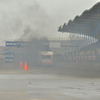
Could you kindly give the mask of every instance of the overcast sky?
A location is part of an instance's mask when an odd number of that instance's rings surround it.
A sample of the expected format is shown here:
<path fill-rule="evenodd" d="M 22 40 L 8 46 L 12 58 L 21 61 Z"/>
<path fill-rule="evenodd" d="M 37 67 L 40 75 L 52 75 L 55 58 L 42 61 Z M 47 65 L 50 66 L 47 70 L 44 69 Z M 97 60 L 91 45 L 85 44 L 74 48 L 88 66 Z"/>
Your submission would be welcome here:
<path fill-rule="evenodd" d="M 40 5 L 48 14 L 52 16 L 56 16 L 57 15 L 62 17 L 62 20 L 64 16 L 65 19 L 64 20 L 66 21 L 70 19 L 72 19 L 77 15 L 83 14 L 82 13 L 83 11 L 87 9 L 89 9 L 95 4 L 100 1 L 100 0 L 37 0 Z"/>
<path fill-rule="evenodd" d="M 9 39 L 14 38 L 12 39 L 17 39 L 21 37 L 28 38 L 26 37 L 42 36 L 46 36 L 58 34 L 58 32 L 57 31 L 59 26 L 64 24 L 65 22 L 67 23 L 70 19 L 73 20 L 76 15 L 81 15 L 86 9 L 90 9 L 92 6 L 98 2 L 100 1 L 98 0 L 0 0 L 0 36 L 1 36 L 0 39 Z"/>

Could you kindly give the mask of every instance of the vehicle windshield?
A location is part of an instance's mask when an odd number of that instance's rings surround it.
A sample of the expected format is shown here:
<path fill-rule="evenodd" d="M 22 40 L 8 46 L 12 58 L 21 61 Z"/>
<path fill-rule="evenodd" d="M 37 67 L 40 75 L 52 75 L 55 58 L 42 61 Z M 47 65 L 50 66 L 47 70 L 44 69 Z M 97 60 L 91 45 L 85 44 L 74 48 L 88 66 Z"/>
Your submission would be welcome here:
<path fill-rule="evenodd" d="M 41 55 L 41 58 L 44 59 L 51 59 L 53 57 L 50 55 Z"/>
<path fill-rule="evenodd" d="M 6 54 L 5 57 L 13 57 L 13 54 Z"/>

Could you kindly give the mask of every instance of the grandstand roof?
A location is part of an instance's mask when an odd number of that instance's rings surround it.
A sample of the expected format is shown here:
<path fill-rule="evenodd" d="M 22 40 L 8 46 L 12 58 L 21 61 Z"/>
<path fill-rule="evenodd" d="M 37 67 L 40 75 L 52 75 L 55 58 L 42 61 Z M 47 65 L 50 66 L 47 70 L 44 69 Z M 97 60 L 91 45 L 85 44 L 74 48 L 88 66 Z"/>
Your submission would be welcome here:
<path fill-rule="evenodd" d="M 98 2 L 98 3 L 94 5 L 91 9 L 87 10 L 85 10 L 79 17 L 78 15 L 73 19 L 75 20 L 68 20 L 70 21 L 66 24 L 65 22 L 62 27 L 61 25 L 58 30 L 60 32 L 65 32 L 74 33 L 81 34 L 93 37 L 99 40 L 100 40 L 100 2 Z"/>

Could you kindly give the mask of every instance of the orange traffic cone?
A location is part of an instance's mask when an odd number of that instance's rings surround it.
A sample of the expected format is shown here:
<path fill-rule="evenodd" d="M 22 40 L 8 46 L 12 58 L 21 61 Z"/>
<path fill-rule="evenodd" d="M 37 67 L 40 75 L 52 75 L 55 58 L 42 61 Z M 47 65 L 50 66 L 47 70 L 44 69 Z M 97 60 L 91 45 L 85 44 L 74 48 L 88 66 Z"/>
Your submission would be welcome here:
<path fill-rule="evenodd" d="M 27 62 L 25 61 L 24 71 L 25 70 L 27 70 Z"/>
<path fill-rule="evenodd" d="M 76 60 L 76 63 L 78 63 L 78 60 Z"/>
<path fill-rule="evenodd" d="M 21 60 L 20 63 L 20 68 L 23 68 L 23 65 Z"/>

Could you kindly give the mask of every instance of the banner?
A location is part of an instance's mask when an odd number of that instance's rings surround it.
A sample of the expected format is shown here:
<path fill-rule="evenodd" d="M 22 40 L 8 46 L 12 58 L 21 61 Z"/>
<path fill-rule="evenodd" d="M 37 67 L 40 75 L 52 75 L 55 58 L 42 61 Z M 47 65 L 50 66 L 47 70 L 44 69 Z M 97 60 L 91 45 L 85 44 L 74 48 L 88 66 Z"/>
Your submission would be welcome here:
<path fill-rule="evenodd" d="M 26 42 L 22 42 L 14 41 L 6 41 L 6 44 L 4 45 L 12 47 L 17 47 L 18 45 L 22 45 L 21 46 L 26 44 Z"/>

